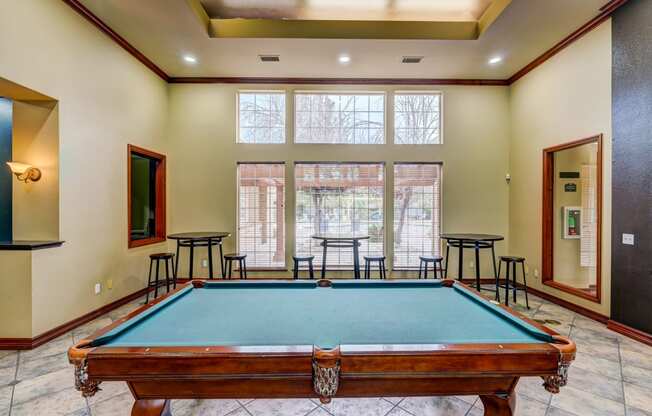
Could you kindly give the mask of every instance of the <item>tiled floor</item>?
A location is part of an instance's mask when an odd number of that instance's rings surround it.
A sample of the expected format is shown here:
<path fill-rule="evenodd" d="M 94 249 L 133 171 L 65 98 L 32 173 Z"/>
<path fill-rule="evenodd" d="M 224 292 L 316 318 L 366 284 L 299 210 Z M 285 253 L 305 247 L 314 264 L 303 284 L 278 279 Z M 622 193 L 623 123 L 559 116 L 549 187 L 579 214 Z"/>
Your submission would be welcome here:
<path fill-rule="evenodd" d="M 518 385 L 517 415 L 532 416 L 605 415 L 652 416 L 652 348 L 628 339 L 608 330 L 602 325 L 558 306 L 531 296 L 529 311 L 519 304 L 518 310 L 535 319 L 549 321 L 545 324 L 575 340 L 578 346 L 577 360 L 571 365 L 569 384 L 557 396 L 546 393 L 539 378 L 522 378 Z M 136 302 L 120 308 L 32 351 L 0 351 L 0 416 L 91 415 L 96 416 L 129 415 L 133 400 L 124 383 L 102 383 L 102 391 L 86 401 L 74 388 L 72 367 L 67 363 L 66 350 L 73 342 L 122 316 L 140 304 Z M 252 416 L 266 415 L 309 416 L 349 415 L 354 416 L 378 415 L 399 416 L 453 415 L 468 416 L 483 415 L 482 404 L 476 396 L 448 397 L 336 399 L 329 405 L 321 405 L 316 401 L 306 399 L 286 400 L 201 400 L 173 401 L 173 415 Z"/>

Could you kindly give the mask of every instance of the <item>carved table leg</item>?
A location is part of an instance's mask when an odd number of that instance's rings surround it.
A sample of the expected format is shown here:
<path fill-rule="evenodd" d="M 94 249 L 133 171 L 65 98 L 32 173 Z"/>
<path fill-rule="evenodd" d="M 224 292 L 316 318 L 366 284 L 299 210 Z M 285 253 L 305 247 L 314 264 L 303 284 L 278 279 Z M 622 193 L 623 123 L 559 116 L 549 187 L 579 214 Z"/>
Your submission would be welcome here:
<path fill-rule="evenodd" d="M 480 398 L 484 406 L 484 416 L 515 416 L 516 396 L 513 392 L 507 395 L 481 395 Z"/>
<path fill-rule="evenodd" d="M 141 400 L 136 400 L 132 408 L 131 416 L 172 416 L 170 408 L 170 401 L 162 399 L 151 400 L 147 400 L 139 399 Z"/>

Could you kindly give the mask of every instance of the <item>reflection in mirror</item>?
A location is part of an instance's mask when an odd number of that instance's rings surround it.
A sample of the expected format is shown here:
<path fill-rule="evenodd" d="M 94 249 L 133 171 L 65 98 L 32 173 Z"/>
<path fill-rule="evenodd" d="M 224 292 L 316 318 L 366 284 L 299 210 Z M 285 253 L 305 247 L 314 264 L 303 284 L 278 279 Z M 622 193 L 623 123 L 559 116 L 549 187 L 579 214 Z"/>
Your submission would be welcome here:
<path fill-rule="evenodd" d="M 597 143 L 590 143 L 584 145 L 559 151 L 554 154 L 555 177 L 554 188 L 554 209 L 557 213 L 554 220 L 553 265 L 555 281 L 581 290 L 596 297 L 596 224 L 596 173 Z"/>
<path fill-rule="evenodd" d="M 600 257 L 601 149 L 600 136 L 580 141 L 544 150 L 544 202 L 544 229 L 544 258 L 543 277 L 544 283 L 588 299 L 600 302 Z"/>
<path fill-rule="evenodd" d="M 155 185 L 158 160 L 134 153 L 131 156 L 131 207 L 131 240 L 151 238 L 155 235 L 156 202 Z"/>

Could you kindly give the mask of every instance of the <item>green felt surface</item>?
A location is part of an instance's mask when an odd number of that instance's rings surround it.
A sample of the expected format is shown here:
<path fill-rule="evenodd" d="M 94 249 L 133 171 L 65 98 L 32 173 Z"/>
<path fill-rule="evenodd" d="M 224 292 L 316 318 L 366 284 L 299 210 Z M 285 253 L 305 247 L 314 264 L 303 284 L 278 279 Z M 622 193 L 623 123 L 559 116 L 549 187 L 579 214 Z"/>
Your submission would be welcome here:
<path fill-rule="evenodd" d="M 445 288 L 438 281 L 378 282 L 342 281 L 333 283 L 331 288 L 320 288 L 313 282 L 208 282 L 204 288 L 187 288 L 121 325 L 96 340 L 92 345 L 133 346 L 201 346 L 205 345 L 244 346 L 273 345 L 315 345 L 326 348 L 347 344 L 533 343 L 553 341 L 550 336 L 460 286 Z"/>

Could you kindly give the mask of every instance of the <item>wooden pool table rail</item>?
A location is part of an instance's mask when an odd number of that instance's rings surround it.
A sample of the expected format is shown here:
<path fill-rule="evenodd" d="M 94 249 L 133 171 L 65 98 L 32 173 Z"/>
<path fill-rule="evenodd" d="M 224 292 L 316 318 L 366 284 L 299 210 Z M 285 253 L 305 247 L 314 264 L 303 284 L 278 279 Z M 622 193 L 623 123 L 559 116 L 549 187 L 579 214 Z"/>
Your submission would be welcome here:
<path fill-rule="evenodd" d="M 98 390 L 100 382 L 114 380 L 126 381 L 137 401 L 133 409 L 133 415 L 169 414 L 168 399 L 201 398 L 276 398 L 315 397 L 327 403 L 333 397 L 410 396 L 479 394 L 489 415 L 511 415 L 515 406 L 514 388 L 520 376 L 542 376 L 546 390 L 557 393 L 566 381 L 568 364 L 574 359 L 575 345 L 572 341 L 509 309 L 504 309 L 554 337 L 556 343 L 507 344 L 343 345 L 327 350 L 310 345 L 235 347 L 216 346 L 134 347 L 89 346 L 94 339 L 164 300 L 166 296 L 142 307 L 78 343 L 69 350 L 69 360 L 75 365 L 76 385 L 84 396 L 92 396 Z M 203 287 L 203 281 L 192 281 L 194 287 Z M 444 285 L 449 287 L 456 283 L 445 281 Z"/>

